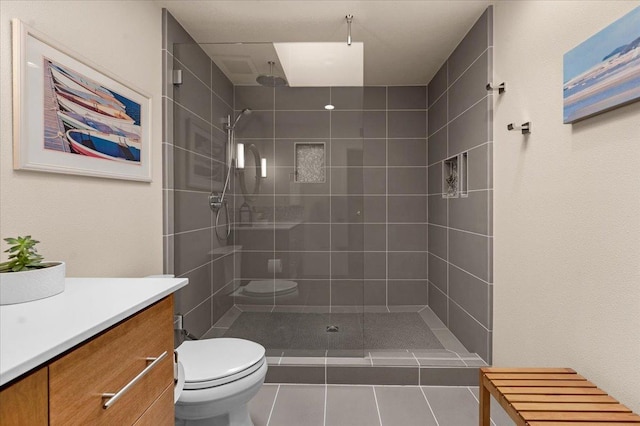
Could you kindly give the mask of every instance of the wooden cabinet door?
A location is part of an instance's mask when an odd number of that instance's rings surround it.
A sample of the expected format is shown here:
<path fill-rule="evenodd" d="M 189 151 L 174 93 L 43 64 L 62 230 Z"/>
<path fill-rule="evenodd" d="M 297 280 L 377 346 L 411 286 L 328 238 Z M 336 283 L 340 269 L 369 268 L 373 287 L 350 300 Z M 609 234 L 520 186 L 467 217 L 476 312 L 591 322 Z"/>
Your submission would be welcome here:
<path fill-rule="evenodd" d="M 16 382 L 6 387 L 0 391 L 0 425 L 5 426 L 36 426 L 48 424 L 48 367 L 43 367 L 30 374 Z"/>
<path fill-rule="evenodd" d="M 172 426 L 175 424 L 174 415 L 174 386 L 170 384 L 164 391 L 158 399 L 153 404 L 136 422 L 134 426 Z"/>
<path fill-rule="evenodd" d="M 92 339 L 49 365 L 50 422 L 52 426 L 61 425 L 131 425 L 150 407 L 169 385 L 173 385 L 173 297 L 167 297 Z M 103 393 L 115 393 L 134 382 L 109 409 L 103 408 L 105 400 Z M 159 357 L 166 351 L 167 355 L 147 370 L 149 372 L 136 381 L 132 380 L 150 365 L 147 359 Z"/>

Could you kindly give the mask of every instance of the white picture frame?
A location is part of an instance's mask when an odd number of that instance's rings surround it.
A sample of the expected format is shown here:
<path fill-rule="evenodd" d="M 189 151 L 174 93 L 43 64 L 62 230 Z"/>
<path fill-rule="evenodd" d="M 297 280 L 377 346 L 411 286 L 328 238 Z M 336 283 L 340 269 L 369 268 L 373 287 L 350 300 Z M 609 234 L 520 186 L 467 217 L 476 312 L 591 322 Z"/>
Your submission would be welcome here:
<path fill-rule="evenodd" d="M 151 182 L 151 97 L 147 94 L 79 55 L 67 49 L 17 19 L 12 19 L 13 41 L 13 156 L 15 169 Z"/>

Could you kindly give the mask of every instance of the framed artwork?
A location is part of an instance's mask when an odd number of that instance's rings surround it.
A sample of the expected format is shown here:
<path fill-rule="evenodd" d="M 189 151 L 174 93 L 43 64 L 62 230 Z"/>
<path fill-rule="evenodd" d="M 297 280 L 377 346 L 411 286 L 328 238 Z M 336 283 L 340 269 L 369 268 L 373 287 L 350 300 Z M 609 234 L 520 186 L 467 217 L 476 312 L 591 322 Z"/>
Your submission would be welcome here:
<path fill-rule="evenodd" d="M 151 182 L 150 128 L 150 96 L 126 84 L 113 75 L 67 50 L 15 18 L 12 22 L 13 28 L 14 169 L 19 169 Z"/>
<path fill-rule="evenodd" d="M 632 102 L 640 100 L 640 6 L 627 14 L 565 54 L 563 60 L 563 74 L 564 124 L 572 123 Z"/>

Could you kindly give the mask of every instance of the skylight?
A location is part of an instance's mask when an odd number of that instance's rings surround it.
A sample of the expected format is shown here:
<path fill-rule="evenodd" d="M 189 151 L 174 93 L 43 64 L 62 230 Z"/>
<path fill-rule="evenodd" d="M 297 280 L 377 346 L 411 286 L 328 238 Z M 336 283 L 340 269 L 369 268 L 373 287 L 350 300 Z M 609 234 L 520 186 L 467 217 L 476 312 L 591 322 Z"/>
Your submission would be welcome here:
<path fill-rule="evenodd" d="M 350 46 L 343 42 L 296 42 L 292 43 L 273 43 L 288 82 L 290 87 L 352 86 L 363 86 L 363 42 L 353 42 Z"/>

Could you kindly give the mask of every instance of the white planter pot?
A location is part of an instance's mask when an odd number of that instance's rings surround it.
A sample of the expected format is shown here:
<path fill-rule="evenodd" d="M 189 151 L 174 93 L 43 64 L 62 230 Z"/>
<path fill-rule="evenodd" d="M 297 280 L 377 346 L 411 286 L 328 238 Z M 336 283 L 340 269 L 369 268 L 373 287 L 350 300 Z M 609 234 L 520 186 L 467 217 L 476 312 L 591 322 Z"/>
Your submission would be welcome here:
<path fill-rule="evenodd" d="M 48 262 L 56 265 L 50 267 L 27 271 L 0 273 L 0 305 L 4 305 L 22 303 L 49 297 L 63 292 L 65 287 L 65 262 Z"/>

